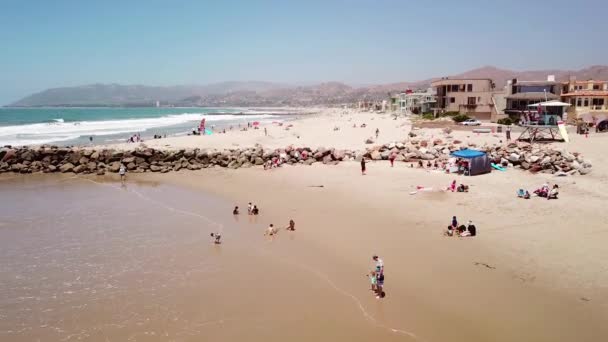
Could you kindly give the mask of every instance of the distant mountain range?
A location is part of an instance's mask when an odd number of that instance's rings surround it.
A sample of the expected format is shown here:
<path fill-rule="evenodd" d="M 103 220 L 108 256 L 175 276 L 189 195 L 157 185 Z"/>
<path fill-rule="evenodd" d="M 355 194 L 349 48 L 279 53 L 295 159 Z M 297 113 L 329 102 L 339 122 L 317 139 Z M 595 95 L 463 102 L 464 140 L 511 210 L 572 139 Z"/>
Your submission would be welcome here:
<path fill-rule="evenodd" d="M 406 90 L 427 88 L 438 77 L 426 80 L 359 87 L 354 87 L 338 82 L 330 82 L 307 86 L 296 86 L 285 84 L 255 81 L 237 82 L 225 82 L 203 85 L 161 87 L 157 86 L 106 84 L 99 84 L 49 89 L 26 97 L 10 105 L 20 107 L 61 106 L 154 106 L 158 100 L 161 105 L 190 106 L 295 106 L 330 105 L 355 102 L 362 99 L 374 100 L 386 98 L 387 94 Z M 498 87 L 504 86 L 509 79 L 516 78 L 520 80 L 545 80 L 548 75 L 555 75 L 557 80 L 567 80 L 571 75 L 580 80 L 594 79 L 599 80 L 608 80 L 608 66 L 597 65 L 579 70 L 552 70 L 516 71 L 501 69 L 491 66 L 486 66 L 455 75 L 448 75 L 453 78 L 492 78 Z"/>

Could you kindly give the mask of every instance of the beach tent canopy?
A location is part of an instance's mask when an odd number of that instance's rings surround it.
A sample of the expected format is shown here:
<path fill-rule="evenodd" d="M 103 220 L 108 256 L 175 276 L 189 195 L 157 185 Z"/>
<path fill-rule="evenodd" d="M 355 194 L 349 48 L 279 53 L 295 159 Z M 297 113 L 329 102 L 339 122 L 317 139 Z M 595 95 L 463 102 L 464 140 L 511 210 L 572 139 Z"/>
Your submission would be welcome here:
<path fill-rule="evenodd" d="M 491 162 L 487 154 L 481 151 L 468 149 L 459 150 L 450 154 L 454 157 L 468 159 L 469 163 L 469 176 L 477 175 L 491 172 Z"/>
<path fill-rule="evenodd" d="M 546 102 L 542 102 L 528 105 L 528 107 L 539 107 L 537 106 L 546 107 L 567 107 L 571 105 L 568 103 L 563 102 L 559 101 L 548 101 Z"/>
<path fill-rule="evenodd" d="M 468 159 L 483 156 L 487 153 L 481 151 L 469 149 L 465 149 L 463 150 L 456 151 L 451 154 L 451 155 L 459 158 L 466 158 Z"/>

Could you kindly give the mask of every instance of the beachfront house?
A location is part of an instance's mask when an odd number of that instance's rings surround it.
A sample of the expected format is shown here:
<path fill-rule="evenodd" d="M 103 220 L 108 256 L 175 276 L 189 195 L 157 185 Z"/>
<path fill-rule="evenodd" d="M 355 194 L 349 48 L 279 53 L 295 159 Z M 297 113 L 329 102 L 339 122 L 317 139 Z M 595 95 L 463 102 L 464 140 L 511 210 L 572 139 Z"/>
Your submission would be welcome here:
<path fill-rule="evenodd" d="M 403 92 L 398 94 L 398 109 L 401 113 L 410 114 L 421 114 L 433 112 L 436 102 L 436 94 L 434 88 L 429 88 L 424 91 L 420 90 L 419 91 L 407 90 Z"/>
<path fill-rule="evenodd" d="M 507 92 L 506 99 L 506 106 L 505 113 L 512 119 L 518 121 L 527 113 L 536 110 L 529 105 L 550 101 L 559 101 L 562 90 L 562 84 L 555 81 L 555 75 L 549 75 L 545 81 L 519 81 L 516 79 L 508 80 L 506 88 Z M 563 107 L 550 107 L 551 114 L 562 116 Z"/>
<path fill-rule="evenodd" d="M 577 119 L 585 119 L 591 122 L 596 118 L 608 116 L 608 81 L 598 81 L 594 80 L 580 81 L 576 81 L 573 77 L 568 82 L 564 82 L 561 97 L 563 102 L 567 102 L 571 105 L 568 110 L 568 118 L 571 122 Z"/>
<path fill-rule="evenodd" d="M 497 107 L 495 97 L 503 92 L 496 91 L 494 82 L 490 78 L 470 79 L 463 79 L 445 77 L 430 84 L 436 93 L 436 108 L 442 112 L 457 112 L 481 120 L 491 120 L 502 111 Z"/>

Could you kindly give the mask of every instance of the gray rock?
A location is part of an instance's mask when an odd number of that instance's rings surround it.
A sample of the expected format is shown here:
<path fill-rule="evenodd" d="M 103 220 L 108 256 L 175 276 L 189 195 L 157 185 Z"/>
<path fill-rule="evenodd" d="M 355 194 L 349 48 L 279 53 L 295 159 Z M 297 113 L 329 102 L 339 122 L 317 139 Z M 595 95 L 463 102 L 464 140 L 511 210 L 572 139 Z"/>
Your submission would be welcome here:
<path fill-rule="evenodd" d="M 582 168 L 577 171 L 582 175 L 586 175 L 590 173 L 591 173 L 592 169 L 590 168 Z"/>
<path fill-rule="evenodd" d="M 260 157 L 256 157 L 254 161 L 254 164 L 260 166 L 258 165 L 262 165 L 264 164 L 264 160 Z M 311 159 L 313 158 L 308 158 Z"/>
<path fill-rule="evenodd" d="M 115 173 L 119 171 L 121 164 L 120 162 L 116 161 L 115 161 L 111 163 L 108 168 L 108 171 Z"/>
<path fill-rule="evenodd" d="M 520 155 L 519 155 L 515 153 L 511 153 L 509 157 L 509 161 L 514 162 L 518 162 L 520 158 Z"/>
<path fill-rule="evenodd" d="M 83 172 L 86 168 L 86 166 L 84 165 L 79 165 L 73 168 L 73 170 L 74 173 L 79 173 Z"/>
<path fill-rule="evenodd" d="M 316 161 L 316 160 L 312 158 L 308 158 L 307 160 L 304 160 L 303 164 L 306 165 L 311 165 L 315 163 Z"/>
<path fill-rule="evenodd" d="M 152 172 L 157 172 L 161 171 L 161 167 L 160 167 L 157 165 L 152 165 L 151 164 L 150 169 Z"/>
<path fill-rule="evenodd" d="M 370 157 L 373 160 L 380 160 L 382 159 L 382 155 L 379 151 L 375 150 L 371 152 Z"/>
<path fill-rule="evenodd" d="M 64 173 L 73 171 L 74 167 L 75 166 L 71 163 L 67 163 L 62 165 L 59 167 L 60 172 Z"/>

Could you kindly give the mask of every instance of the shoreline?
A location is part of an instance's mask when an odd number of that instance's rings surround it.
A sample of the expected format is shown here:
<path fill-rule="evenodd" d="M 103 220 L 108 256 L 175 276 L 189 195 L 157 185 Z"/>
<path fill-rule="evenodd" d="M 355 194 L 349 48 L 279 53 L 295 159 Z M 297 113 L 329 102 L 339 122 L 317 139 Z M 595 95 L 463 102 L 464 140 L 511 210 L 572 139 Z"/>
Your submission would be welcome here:
<path fill-rule="evenodd" d="M 149 172 L 128 174 L 127 182 L 148 182 L 170 185 L 214 196 L 245 209 L 247 201 L 260 206 L 259 232 L 246 232 L 253 239 L 262 239 L 263 227 L 270 223 L 282 229 L 292 217 L 296 223 L 296 232 L 287 234 L 283 229 L 273 242 L 264 245 L 276 259 L 284 260 L 287 270 L 280 271 L 280 277 L 294 277 L 314 288 L 322 303 L 334 303 L 338 311 L 351 318 L 346 325 L 367 323 L 385 333 L 387 328 L 408 331 L 425 341 L 506 341 L 523 340 L 546 341 L 596 341 L 608 335 L 604 322 L 608 314 L 608 271 L 603 264 L 608 258 L 606 230 L 602 228 L 607 218 L 602 209 L 608 198 L 603 190 L 608 183 L 608 158 L 603 151 L 608 135 L 595 134 L 588 138 L 573 136 L 570 144 L 548 144 L 555 150 L 581 152 L 593 167 L 588 175 L 559 177 L 544 173 L 533 174 L 510 168 L 506 171 L 471 177 L 444 174 L 426 169 L 410 168 L 408 163 L 398 162 L 393 169 L 385 159 L 369 164 L 366 177 L 361 175 L 358 163 L 350 159 L 335 165 L 289 165 L 265 171 L 258 167 L 232 169 L 217 167 L 160 174 Z M 261 137 L 258 130 L 232 134 L 224 140 L 212 142 L 218 147 L 237 145 L 241 149 L 256 141 L 271 151 L 275 145 L 283 148 L 301 141 L 333 146 L 327 142 L 355 149 L 370 147 L 363 140 L 379 126 L 380 137 L 375 144 L 389 144 L 410 130 L 405 120 L 362 113 L 347 115 L 336 113 L 297 120 L 292 128 L 302 134 L 302 139 L 295 138 L 290 131 L 274 130 L 272 140 Z M 369 292 L 367 280 L 363 276 L 369 269 L 371 255 L 376 253 L 382 257 L 386 265 L 386 298 L 378 302 Z M 119 175 L 68 175 L 0 174 L 0 182 L 34 182 L 38 179 L 85 179 L 116 183 Z M 477 227 L 478 236 L 471 238 L 443 237 L 442 232 L 454 214 L 461 223 L 471 219 Z M 514 194 L 520 188 L 532 190 L 546 182 L 560 185 L 560 198 L 550 201 L 540 198 L 520 199 Z M 494 134 L 476 135 L 466 131 L 453 131 L 453 138 L 482 147 L 499 144 L 502 137 Z M 470 193 L 456 193 L 441 191 L 453 180 L 470 185 Z M 419 129 L 417 138 L 431 141 L 443 136 L 440 129 Z M 195 142 L 190 148 L 214 149 L 206 140 L 184 140 L 180 144 Z M 315 303 L 315 297 L 306 297 L 307 291 L 284 294 L 290 298 L 301 295 Z M 419 186 L 430 187 L 435 191 L 412 193 Z M 458 329 L 437 329 L 445 324 L 454 325 Z M 367 129 L 350 127 L 364 122 L 368 124 Z M 298 308 L 284 308 L 297 316 Z M 387 334 L 397 340 L 404 336 Z"/>

